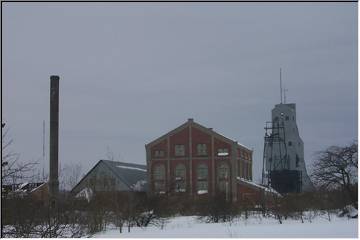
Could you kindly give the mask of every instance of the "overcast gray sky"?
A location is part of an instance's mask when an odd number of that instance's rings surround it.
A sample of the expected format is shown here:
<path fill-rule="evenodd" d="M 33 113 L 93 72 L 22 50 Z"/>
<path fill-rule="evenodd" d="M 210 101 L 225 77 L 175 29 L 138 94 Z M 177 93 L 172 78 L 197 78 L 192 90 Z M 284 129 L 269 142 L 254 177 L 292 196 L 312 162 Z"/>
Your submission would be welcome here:
<path fill-rule="evenodd" d="M 197 122 L 254 149 L 254 163 L 253 170 L 256 181 L 260 179 L 265 121 L 271 120 L 271 110 L 279 101 L 279 67 L 283 69 L 283 82 L 287 90 L 287 102 L 297 103 L 297 121 L 305 149 L 305 160 L 308 166 L 313 162 L 315 152 L 334 144 L 345 145 L 357 138 L 357 88 L 357 3 L 136 3 L 55 3 L 3 3 L 3 90 L 3 119 L 10 128 L 10 134 L 14 140 L 13 149 L 20 153 L 23 161 L 40 160 L 42 155 L 42 121 L 46 119 L 46 133 L 49 126 L 49 76 L 55 74 L 60 75 L 60 133 L 59 158 L 62 164 L 81 163 L 85 173 L 99 160 L 106 157 L 107 146 L 113 151 L 116 159 L 124 162 L 145 163 L 145 144 L 192 118 Z M 48 137 L 46 137 L 46 157 L 48 160 Z"/>

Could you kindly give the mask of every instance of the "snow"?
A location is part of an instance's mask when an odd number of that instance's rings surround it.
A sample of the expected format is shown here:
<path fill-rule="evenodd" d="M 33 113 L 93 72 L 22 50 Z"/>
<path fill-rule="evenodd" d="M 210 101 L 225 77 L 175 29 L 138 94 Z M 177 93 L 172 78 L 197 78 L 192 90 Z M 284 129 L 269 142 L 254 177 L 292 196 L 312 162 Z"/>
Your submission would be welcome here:
<path fill-rule="evenodd" d="M 184 216 L 168 219 L 163 228 L 152 226 L 145 228 L 132 227 L 129 234 L 125 226 L 121 235 L 118 228 L 112 227 L 105 231 L 93 235 L 93 237 L 108 238 L 118 238 L 122 237 L 141 238 L 160 238 L 164 237 L 169 238 L 189 238 L 187 237 L 196 238 L 202 237 L 213 238 L 227 238 L 231 237 L 240 238 L 302 238 L 335 238 L 356 238 L 358 233 L 358 223 L 357 219 L 347 218 L 339 218 L 334 215 L 329 222 L 326 216 L 319 216 L 310 221 L 305 218 L 303 223 L 299 220 L 290 219 L 286 220 L 281 224 L 273 217 L 264 218 L 259 215 L 253 215 L 247 219 L 240 217 L 231 222 L 225 223 L 204 223 L 195 216 Z"/>
<path fill-rule="evenodd" d="M 30 183 L 27 182 L 25 182 L 21 184 L 18 188 L 18 190 L 20 190 L 28 184 Z"/>
<path fill-rule="evenodd" d="M 204 194 L 208 193 L 208 190 L 198 190 L 197 193 L 200 194 Z"/>
<path fill-rule="evenodd" d="M 258 188 L 262 189 L 266 192 L 273 193 L 280 197 L 281 197 L 281 194 L 280 194 L 274 189 L 273 188 L 264 186 L 253 182 L 243 178 L 239 177 L 236 178 L 239 180 L 245 182 L 254 186 Z"/>
<path fill-rule="evenodd" d="M 147 172 L 147 170 L 145 169 L 133 167 L 127 166 L 118 165 L 117 167 L 127 169 L 137 170 L 140 171 Z"/>
<path fill-rule="evenodd" d="M 93 192 L 91 188 L 85 188 L 79 192 L 75 197 L 78 198 L 85 198 L 89 203 L 93 195 Z"/>
<path fill-rule="evenodd" d="M 37 187 L 33 189 L 30 191 L 31 193 L 37 190 L 43 186 L 43 185 L 47 183 L 45 182 L 43 183 Z"/>
<path fill-rule="evenodd" d="M 130 187 L 135 191 L 143 191 L 144 189 L 144 185 L 148 182 L 144 180 L 140 180 L 138 181 L 133 185 Z"/>
<path fill-rule="evenodd" d="M 230 154 L 226 152 L 220 152 L 216 155 L 221 156 L 227 156 Z"/>
<path fill-rule="evenodd" d="M 358 210 L 353 206 L 352 205 L 348 205 L 344 207 L 345 208 L 341 210 L 338 214 L 339 217 L 348 216 L 346 217 L 353 218 L 357 218 L 358 214 Z"/>

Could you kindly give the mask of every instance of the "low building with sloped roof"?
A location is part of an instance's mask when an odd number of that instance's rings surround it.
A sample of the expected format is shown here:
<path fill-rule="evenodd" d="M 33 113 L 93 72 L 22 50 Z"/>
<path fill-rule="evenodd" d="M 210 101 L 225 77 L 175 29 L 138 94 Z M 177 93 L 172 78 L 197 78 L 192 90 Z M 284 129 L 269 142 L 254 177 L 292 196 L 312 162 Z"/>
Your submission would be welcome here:
<path fill-rule="evenodd" d="M 108 192 L 112 191 L 129 192 L 147 192 L 147 169 L 146 165 L 142 165 L 138 164 L 128 163 L 106 160 L 100 160 L 79 182 L 71 191 L 72 194 L 79 197 L 84 197 L 89 200 L 94 192 Z"/>

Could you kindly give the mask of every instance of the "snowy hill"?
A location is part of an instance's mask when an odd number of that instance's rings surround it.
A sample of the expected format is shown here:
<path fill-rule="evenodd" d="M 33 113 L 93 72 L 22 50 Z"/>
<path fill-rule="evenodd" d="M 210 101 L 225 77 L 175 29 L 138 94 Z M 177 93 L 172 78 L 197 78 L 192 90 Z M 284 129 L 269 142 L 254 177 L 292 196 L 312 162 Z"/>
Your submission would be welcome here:
<path fill-rule="evenodd" d="M 358 220 L 345 217 L 337 217 L 336 214 L 331 215 L 331 219 L 329 222 L 327 214 L 317 216 L 314 219 L 307 218 L 305 213 L 304 223 L 299 220 L 290 219 L 286 220 L 281 224 L 274 218 L 265 218 L 260 215 L 253 215 L 247 219 L 243 217 L 237 218 L 233 222 L 221 223 L 204 223 L 195 216 L 181 216 L 168 219 L 166 224 L 162 228 L 153 226 L 145 228 L 132 227 L 130 233 L 128 233 L 126 227 L 121 235 L 116 227 L 110 227 L 105 231 L 94 235 L 93 237 L 108 238 L 128 237 L 135 238 L 140 238 L 155 237 L 160 238 L 164 237 L 168 238 L 177 237 L 186 238 L 190 237 L 195 238 L 201 237 L 214 238 L 228 238 L 232 237 L 239 238 L 271 238 L 284 238 L 305 238 L 309 237 L 316 238 L 320 237 L 323 238 L 335 237 L 339 238 L 356 238 L 358 235 Z"/>

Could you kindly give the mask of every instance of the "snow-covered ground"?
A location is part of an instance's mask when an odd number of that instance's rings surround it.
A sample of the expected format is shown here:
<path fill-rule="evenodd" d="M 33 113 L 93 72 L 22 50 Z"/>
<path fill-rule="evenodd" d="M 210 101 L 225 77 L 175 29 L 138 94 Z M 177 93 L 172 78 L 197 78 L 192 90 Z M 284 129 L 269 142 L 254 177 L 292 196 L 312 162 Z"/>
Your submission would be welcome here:
<path fill-rule="evenodd" d="M 181 237 L 185 238 L 189 237 L 196 238 L 202 237 L 211 238 L 227 238 L 234 237 L 239 238 L 243 237 L 248 238 L 291 238 L 295 237 L 300 238 L 315 238 L 319 237 L 324 238 L 357 238 L 358 234 L 358 220 L 345 217 L 340 218 L 335 215 L 331 215 L 331 221 L 328 220 L 326 214 L 310 219 L 304 219 L 304 224 L 299 220 L 290 219 L 286 220 L 281 224 L 274 218 L 264 218 L 259 215 L 245 219 L 242 217 L 236 219 L 230 223 L 207 223 L 203 222 L 194 216 L 181 216 L 168 219 L 163 228 L 152 226 L 145 228 L 132 227 L 129 234 L 126 227 L 123 228 L 123 233 L 119 234 L 119 229 L 114 227 L 109 227 L 106 231 L 95 234 L 93 237 L 109 238 L 114 237 L 118 237 L 145 238 L 149 237 L 162 238 Z"/>

